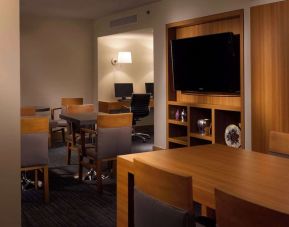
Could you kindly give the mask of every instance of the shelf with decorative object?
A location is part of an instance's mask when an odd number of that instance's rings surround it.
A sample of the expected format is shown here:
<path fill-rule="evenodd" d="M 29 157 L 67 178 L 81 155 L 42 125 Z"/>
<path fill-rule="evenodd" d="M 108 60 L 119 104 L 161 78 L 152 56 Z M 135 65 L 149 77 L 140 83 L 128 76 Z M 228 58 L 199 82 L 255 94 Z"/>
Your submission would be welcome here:
<path fill-rule="evenodd" d="M 191 146 L 214 143 L 226 144 L 225 138 L 225 133 L 230 129 L 228 138 L 236 142 L 239 135 L 244 148 L 244 74 L 244 64 L 243 60 L 244 40 L 243 35 L 244 31 L 243 20 L 243 10 L 237 10 L 220 14 L 173 23 L 167 25 L 167 148 L 174 148 L 180 146 Z M 235 35 L 239 35 L 240 41 L 240 90 L 239 94 L 203 93 L 194 93 L 185 91 L 175 90 L 174 81 L 174 76 L 172 68 L 172 49 L 170 45 L 172 40 L 189 38 L 197 36 L 220 33 L 230 32 Z M 226 131 L 226 128 L 230 125 L 235 125 L 239 128 L 239 122 L 242 127 L 242 131 L 235 130 L 233 126 Z M 174 139 L 180 137 L 187 139 L 177 144 L 178 140 Z M 181 119 L 181 112 L 185 112 L 185 118 Z M 191 76 L 203 76 L 195 74 Z"/>

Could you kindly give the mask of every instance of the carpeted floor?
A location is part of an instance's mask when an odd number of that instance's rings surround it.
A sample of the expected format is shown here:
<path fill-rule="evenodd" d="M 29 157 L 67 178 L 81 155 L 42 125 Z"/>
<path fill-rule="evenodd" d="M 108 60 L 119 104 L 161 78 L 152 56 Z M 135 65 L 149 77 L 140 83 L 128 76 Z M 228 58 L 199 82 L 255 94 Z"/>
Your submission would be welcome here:
<path fill-rule="evenodd" d="M 72 154 L 72 163 L 76 163 L 69 166 L 65 165 L 66 159 L 66 153 L 65 148 L 62 144 L 58 144 L 58 147 L 50 149 L 49 154 L 49 166 L 50 198 L 50 203 L 46 205 L 43 201 L 43 190 L 36 191 L 32 189 L 22 192 L 22 226 L 25 227 L 75 227 L 87 227 L 91 226 L 98 227 L 112 227 L 116 226 L 116 190 L 115 179 L 108 179 L 104 180 L 104 190 L 101 195 L 96 192 L 96 187 L 94 182 L 86 181 L 80 184 L 74 177 L 77 172 L 77 159 L 76 154 Z M 153 139 L 150 139 L 147 143 L 143 143 L 139 140 L 134 140 L 132 150 L 134 152 L 152 151 Z"/>

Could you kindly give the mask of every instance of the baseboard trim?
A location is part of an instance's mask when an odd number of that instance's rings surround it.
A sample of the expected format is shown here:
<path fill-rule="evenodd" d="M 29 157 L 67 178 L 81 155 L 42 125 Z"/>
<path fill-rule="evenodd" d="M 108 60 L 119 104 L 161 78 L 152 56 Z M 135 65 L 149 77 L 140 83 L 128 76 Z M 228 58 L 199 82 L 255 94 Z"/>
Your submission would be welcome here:
<path fill-rule="evenodd" d="M 153 147 L 153 151 L 162 150 L 163 150 L 165 149 L 154 145 Z"/>

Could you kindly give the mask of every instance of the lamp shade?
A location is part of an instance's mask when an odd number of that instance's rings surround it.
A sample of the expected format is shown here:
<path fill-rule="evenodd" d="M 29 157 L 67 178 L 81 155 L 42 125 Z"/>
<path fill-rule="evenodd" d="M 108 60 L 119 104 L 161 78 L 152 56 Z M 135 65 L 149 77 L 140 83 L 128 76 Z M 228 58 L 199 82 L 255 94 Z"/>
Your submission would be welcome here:
<path fill-rule="evenodd" d="M 131 52 L 118 52 L 118 58 L 117 63 L 132 63 L 132 61 Z"/>

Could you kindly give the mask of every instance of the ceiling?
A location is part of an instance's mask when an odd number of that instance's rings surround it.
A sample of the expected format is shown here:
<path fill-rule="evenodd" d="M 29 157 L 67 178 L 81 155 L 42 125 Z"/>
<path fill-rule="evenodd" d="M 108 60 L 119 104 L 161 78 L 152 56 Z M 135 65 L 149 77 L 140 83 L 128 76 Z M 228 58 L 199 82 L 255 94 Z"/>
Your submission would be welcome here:
<path fill-rule="evenodd" d="M 154 2 L 161 1 L 159 0 L 20 0 L 20 10 L 22 15 L 25 14 L 62 17 L 78 18 L 97 19 L 111 14 L 130 9 L 138 7 Z"/>

